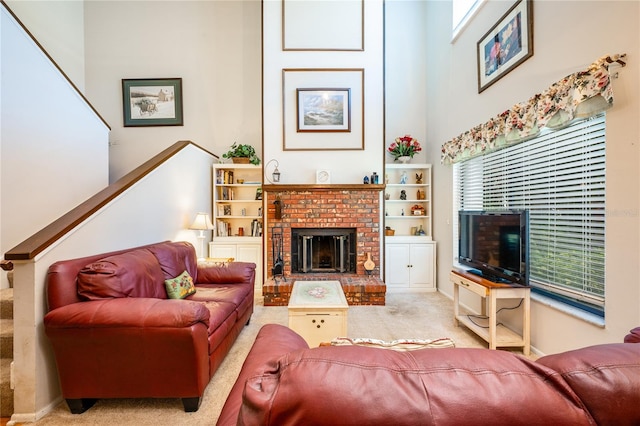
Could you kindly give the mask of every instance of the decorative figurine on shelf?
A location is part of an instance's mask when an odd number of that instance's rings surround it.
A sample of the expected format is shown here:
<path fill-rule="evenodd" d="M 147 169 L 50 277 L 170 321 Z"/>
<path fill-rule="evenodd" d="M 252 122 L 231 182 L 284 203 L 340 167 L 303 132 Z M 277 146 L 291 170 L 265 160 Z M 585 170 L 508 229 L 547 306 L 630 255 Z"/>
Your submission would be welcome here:
<path fill-rule="evenodd" d="M 426 194 L 425 190 L 421 189 L 418 189 L 417 192 L 417 199 L 420 200 L 425 200 L 426 198 Z"/>
<path fill-rule="evenodd" d="M 406 184 L 408 179 L 407 172 L 405 171 L 403 171 L 400 178 L 400 184 Z"/>
<path fill-rule="evenodd" d="M 404 216 L 405 214 L 404 209 L 402 209 L 401 212 L 401 216 Z"/>
<path fill-rule="evenodd" d="M 421 173 L 416 173 L 416 184 L 422 184 L 423 174 Z"/>
<path fill-rule="evenodd" d="M 373 172 L 372 176 L 371 174 L 370 183 L 373 184 L 377 184 L 379 183 L 379 179 L 377 173 L 375 172 Z"/>
<path fill-rule="evenodd" d="M 422 235 L 422 236 L 426 235 L 426 232 L 424 230 L 422 225 L 419 225 L 419 227 L 416 233 L 416 235 Z"/>
<path fill-rule="evenodd" d="M 389 193 L 385 193 L 385 200 L 389 200 L 390 199 L 390 195 Z"/>
<path fill-rule="evenodd" d="M 363 179 L 363 184 L 369 184 L 369 177 L 367 176 L 366 175 Z"/>
<path fill-rule="evenodd" d="M 406 200 L 407 198 L 406 192 L 405 190 L 401 190 L 400 193 L 400 200 Z"/>

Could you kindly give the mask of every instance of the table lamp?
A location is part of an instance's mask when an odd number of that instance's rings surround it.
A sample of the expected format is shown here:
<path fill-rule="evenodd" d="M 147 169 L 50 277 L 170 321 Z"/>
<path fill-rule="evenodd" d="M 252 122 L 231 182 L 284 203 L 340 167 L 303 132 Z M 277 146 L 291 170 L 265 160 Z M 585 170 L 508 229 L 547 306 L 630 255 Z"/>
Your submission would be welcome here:
<path fill-rule="evenodd" d="M 197 260 L 203 260 L 206 258 L 205 253 L 204 241 L 206 237 L 204 232 L 210 230 L 214 229 L 213 225 L 208 214 L 206 213 L 198 212 L 195 219 L 188 229 L 200 231 L 197 237 L 200 241 L 200 255 Z"/>

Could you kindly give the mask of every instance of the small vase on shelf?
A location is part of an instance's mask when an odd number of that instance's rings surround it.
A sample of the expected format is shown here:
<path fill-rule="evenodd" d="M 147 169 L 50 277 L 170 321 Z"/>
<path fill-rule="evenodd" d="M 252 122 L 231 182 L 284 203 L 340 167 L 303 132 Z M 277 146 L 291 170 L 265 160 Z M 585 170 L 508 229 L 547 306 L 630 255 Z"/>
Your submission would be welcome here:
<path fill-rule="evenodd" d="M 409 156 L 401 156 L 396 159 L 399 163 L 404 164 L 406 164 L 410 162 L 411 161 L 411 157 Z"/>

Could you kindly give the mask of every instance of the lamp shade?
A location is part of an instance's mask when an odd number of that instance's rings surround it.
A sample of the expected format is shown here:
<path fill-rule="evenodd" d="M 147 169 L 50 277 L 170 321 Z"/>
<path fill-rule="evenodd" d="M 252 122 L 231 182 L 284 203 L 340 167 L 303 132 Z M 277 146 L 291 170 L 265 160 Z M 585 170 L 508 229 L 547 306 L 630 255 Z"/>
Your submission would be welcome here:
<path fill-rule="evenodd" d="M 195 219 L 189 228 L 193 230 L 210 230 L 214 228 L 209 216 L 208 213 L 198 212 Z"/>

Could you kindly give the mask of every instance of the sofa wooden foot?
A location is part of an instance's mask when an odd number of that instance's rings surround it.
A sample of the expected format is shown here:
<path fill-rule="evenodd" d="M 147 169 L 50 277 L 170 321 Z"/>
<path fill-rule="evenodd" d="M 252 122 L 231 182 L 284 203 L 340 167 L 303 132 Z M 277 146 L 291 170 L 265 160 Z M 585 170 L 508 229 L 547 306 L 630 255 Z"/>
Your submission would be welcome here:
<path fill-rule="evenodd" d="M 182 398 L 185 413 L 186 412 L 196 412 L 199 408 L 201 402 L 201 398 L 199 397 L 195 397 L 193 398 Z"/>
<path fill-rule="evenodd" d="M 66 399 L 66 401 L 72 414 L 81 414 L 92 407 L 97 401 L 97 399 L 84 398 L 82 399 Z"/>

